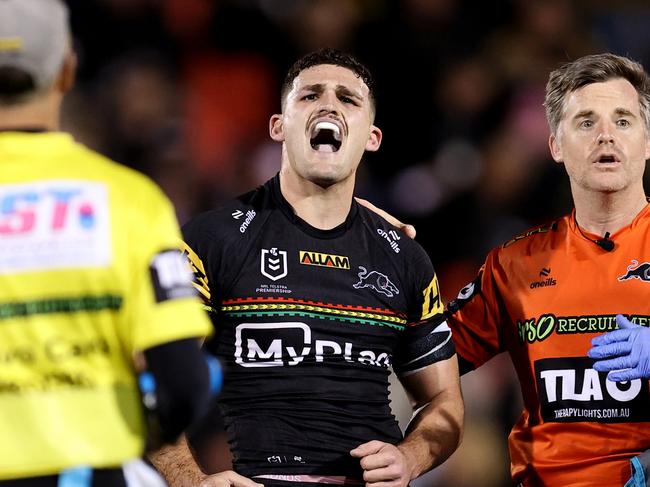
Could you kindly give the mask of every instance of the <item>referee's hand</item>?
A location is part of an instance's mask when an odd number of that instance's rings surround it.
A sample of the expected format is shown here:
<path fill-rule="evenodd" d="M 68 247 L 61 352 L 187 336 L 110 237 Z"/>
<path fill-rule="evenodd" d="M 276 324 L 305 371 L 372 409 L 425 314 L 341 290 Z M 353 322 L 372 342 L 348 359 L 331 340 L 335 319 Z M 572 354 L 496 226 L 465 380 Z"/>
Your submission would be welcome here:
<path fill-rule="evenodd" d="M 265 487 L 261 484 L 242 476 L 231 470 L 207 476 L 199 485 L 199 487 Z"/>
<path fill-rule="evenodd" d="M 405 455 L 397 446 L 376 440 L 362 444 L 349 453 L 356 458 L 360 458 L 360 464 L 364 471 L 363 478 L 367 487 L 406 487 L 411 479 L 408 461 Z"/>

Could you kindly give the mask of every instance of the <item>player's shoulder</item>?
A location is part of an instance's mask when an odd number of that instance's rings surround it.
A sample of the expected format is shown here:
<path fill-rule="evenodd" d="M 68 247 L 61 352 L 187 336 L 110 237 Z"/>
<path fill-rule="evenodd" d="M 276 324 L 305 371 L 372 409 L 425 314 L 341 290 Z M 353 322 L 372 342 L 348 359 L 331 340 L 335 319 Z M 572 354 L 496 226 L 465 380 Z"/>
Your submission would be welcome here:
<path fill-rule="evenodd" d="M 567 216 L 561 218 L 548 221 L 530 228 L 514 236 L 492 251 L 494 253 L 514 260 L 522 256 L 527 256 L 553 249 L 562 237 L 563 230 L 566 226 L 566 222 Z"/>
<path fill-rule="evenodd" d="M 227 201 L 218 207 L 199 214 L 183 225 L 182 230 L 185 239 L 198 239 L 209 238 L 221 241 L 228 240 L 238 241 L 243 237 L 254 233 L 260 222 L 271 209 L 269 188 L 267 183 Z"/>
<path fill-rule="evenodd" d="M 390 224 L 386 219 L 362 205 L 357 204 L 359 209 L 359 216 L 367 230 L 376 241 L 378 246 L 384 249 L 387 254 L 396 256 L 401 260 L 417 260 L 415 261 L 429 260 L 427 253 L 419 243 L 409 237 L 400 229 Z"/>

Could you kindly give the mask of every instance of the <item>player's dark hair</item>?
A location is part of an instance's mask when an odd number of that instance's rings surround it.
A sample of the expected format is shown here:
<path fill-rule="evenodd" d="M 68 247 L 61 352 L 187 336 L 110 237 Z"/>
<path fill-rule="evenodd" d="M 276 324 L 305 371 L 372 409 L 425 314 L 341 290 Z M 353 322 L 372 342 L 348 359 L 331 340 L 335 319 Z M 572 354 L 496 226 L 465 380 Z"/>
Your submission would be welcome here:
<path fill-rule="evenodd" d="M 32 76 L 24 70 L 10 66 L 0 66 L 0 105 L 12 105 L 20 103 L 28 96 L 34 93 L 36 89 L 36 85 Z"/>
<path fill-rule="evenodd" d="M 582 57 L 572 62 L 567 63 L 551 73 L 546 88 L 545 106 L 547 119 L 552 133 L 556 134 L 560 122 L 564 114 L 566 96 L 582 87 L 593 83 L 604 82 L 618 78 L 622 78 L 630 82 L 639 95 L 640 111 L 644 121 L 646 130 L 650 131 L 650 78 L 642 65 L 628 58 L 609 53 L 602 53 Z"/>
<path fill-rule="evenodd" d="M 291 90 L 294 79 L 304 70 L 312 67 L 326 64 L 338 66 L 349 69 L 351 71 L 365 83 L 369 90 L 369 97 L 373 111 L 375 110 L 376 102 L 374 91 L 374 82 L 371 74 L 368 68 L 359 61 L 352 55 L 336 49 L 330 48 L 324 48 L 307 54 L 295 62 L 288 71 L 284 79 L 281 89 L 281 102 L 283 107 L 287 94 Z"/>

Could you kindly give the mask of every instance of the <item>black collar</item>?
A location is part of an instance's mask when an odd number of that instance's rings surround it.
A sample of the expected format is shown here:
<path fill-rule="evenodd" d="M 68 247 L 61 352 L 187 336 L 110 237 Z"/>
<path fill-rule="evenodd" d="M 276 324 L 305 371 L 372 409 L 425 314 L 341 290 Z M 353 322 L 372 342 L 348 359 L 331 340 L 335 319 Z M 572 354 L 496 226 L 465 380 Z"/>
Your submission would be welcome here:
<path fill-rule="evenodd" d="M 281 193 L 280 180 L 279 172 L 271 181 L 271 188 L 274 201 L 286 217 L 296 226 L 309 235 L 318 238 L 329 239 L 336 238 L 344 234 L 347 230 L 351 228 L 358 213 L 358 203 L 353 198 L 351 209 L 344 222 L 334 228 L 327 230 L 319 229 L 312 226 L 296 214 L 293 208 Z"/>

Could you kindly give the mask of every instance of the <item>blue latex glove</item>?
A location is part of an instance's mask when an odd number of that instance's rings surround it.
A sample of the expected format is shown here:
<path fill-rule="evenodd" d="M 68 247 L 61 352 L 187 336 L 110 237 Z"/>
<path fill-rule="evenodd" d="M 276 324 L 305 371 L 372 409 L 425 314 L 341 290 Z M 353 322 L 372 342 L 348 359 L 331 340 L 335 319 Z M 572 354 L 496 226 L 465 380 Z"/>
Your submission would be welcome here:
<path fill-rule="evenodd" d="M 592 340 L 592 347 L 588 353 L 588 357 L 599 360 L 594 363 L 594 369 L 600 372 L 609 372 L 608 379 L 617 382 L 642 378 L 646 379 L 650 378 L 650 328 L 635 325 L 621 315 L 616 315 L 616 321 L 620 328 L 597 337 Z"/>
<path fill-rule="evenodd" d="M 631 461 L 632 476 L 624 486 L 625 487 L 646 487 L 646 481 L 644 471 L 639 462 L 638 458 L 634 457 Z"/>
<path fill-rule="evenodd" d="M 212 355 L 208 353 L 203 353 L 209 370 L 210 391 L 211 395 L 215 395 L 219 393 L 221 389 L 223 382 L 223 376 L 222 369 L 220 363 L 218 359 Z"/>
<path fill-rule="evenodd" d="M 646 451 L 630 460 L 632 477 L 631 477 L 624 487 L 648 487 L 650 484 L 650 479 L 648 475 L 650 468 L 650 450 L 646 450 Z"/>

